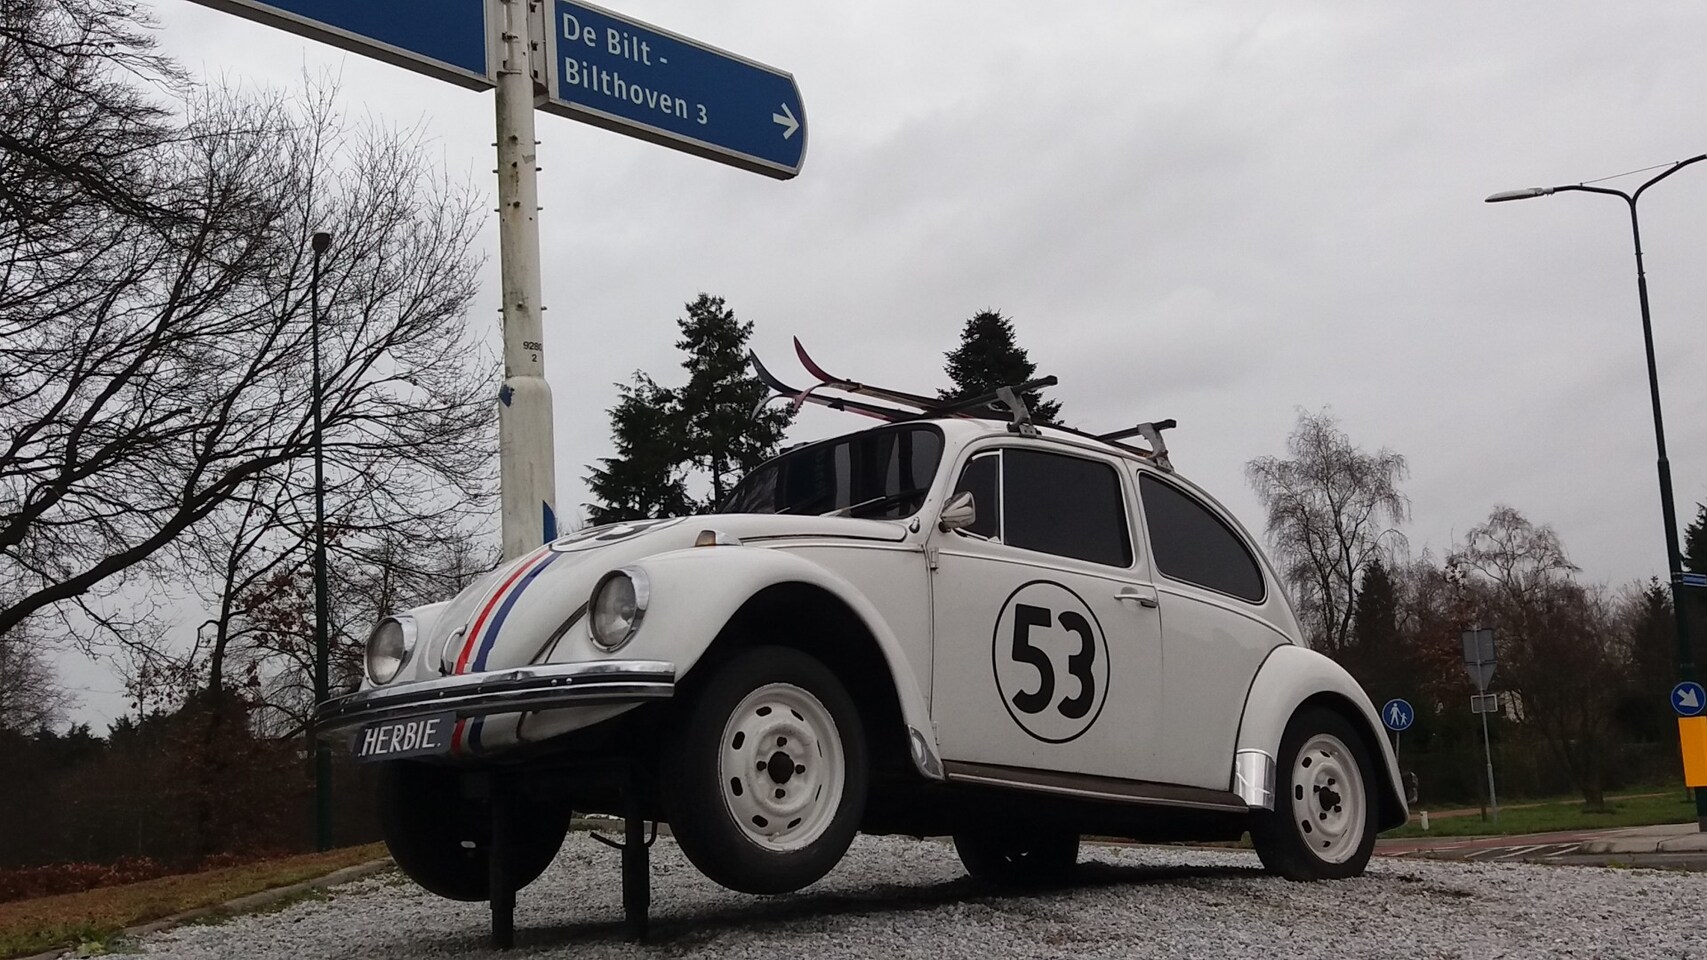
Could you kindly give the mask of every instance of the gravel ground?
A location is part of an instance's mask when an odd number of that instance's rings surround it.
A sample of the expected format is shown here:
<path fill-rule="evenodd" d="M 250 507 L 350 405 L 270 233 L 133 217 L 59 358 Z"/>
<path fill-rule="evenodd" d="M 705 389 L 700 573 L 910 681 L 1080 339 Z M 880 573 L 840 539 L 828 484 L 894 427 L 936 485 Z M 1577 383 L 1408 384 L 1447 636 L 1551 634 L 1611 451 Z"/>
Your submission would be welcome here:
<path fill-rule="evenodd" d="M 1234 851 L 1086 845 L 1076 886 L 1029 897 L 1003 895 L 966 877 L 949 843 L 861 837 L 833 874 L 799 894 L 768 899 L 729 892 L 700 876 L 666 837 L 659 840 L 653 855 L 653 937 L 645 946 L 624 940 L 616 854 L 577 832 L 547 874 L 519 895 L 515 957 L 891 958 L 1192 957 L 1442 958 L 1621 957 L 1698 958 L 1707 952 L 1707 929 L 1700 916 L 1707 899 L 1707 874 L 1514 864 L 1445 863 L 1377 858 L 1364 878 L 1336 883 L 1296 884 L 1265 876 L 1253 855 Z M 488 956 L 486 905 L 441 901 L 392 873 L 336 888 L 331 898 L 208 926 L 189 926 L 140 939 L 129 948 L 161 957 L 301 960 Z"/>

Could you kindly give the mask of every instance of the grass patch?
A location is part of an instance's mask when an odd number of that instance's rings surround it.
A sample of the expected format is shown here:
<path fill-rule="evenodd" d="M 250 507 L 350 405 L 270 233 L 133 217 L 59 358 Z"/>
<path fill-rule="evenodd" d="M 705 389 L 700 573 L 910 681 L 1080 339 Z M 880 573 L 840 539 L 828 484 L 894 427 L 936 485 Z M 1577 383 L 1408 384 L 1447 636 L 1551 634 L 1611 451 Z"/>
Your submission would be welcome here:
<path fill-rule="evenodd" d="M 291 857 L 68 894 L 0 904 L 0 958 L 24 956 L 56 948 L 88 946 L 91 953 L 115 950 L 113 939 L 122 929 L 195 909 L 216 906 L 236 898 L 320 877 L 342 868 L 385 857 L 383 844 L 373 844 Z"/>
<path fill-rule="evenodd" d="M 1695 821 L 1694 801 L 1686 798 L 1680 786 L 1656 796 L 1622 796 L 1608 798 L 1606 811 L 1588 811 L 1580 798 L 1501 808 L 1498 824 L 1484 820 L 1478 815 L 1431 817 L 1431 830 L 1423 831 L 1415 820 L 1405 826 L 1382 833 L 1387 838 L 1510 835 L 1562 831 L 1630 827 Z"/>

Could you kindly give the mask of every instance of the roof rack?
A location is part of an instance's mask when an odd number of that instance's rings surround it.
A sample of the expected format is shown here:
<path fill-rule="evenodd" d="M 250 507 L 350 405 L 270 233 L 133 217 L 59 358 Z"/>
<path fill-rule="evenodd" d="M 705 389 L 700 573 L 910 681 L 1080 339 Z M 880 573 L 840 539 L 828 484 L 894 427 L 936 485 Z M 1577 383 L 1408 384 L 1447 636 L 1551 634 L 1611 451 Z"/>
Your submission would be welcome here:
<path fill-rule="evenodd" d="M 812 360 L 796 337 L 793 345 L 804 368 L 820 382 L 803 390 L 788 385 L 773 374 L 751 350 L 747 359 L 756 376 L 778 396 L 790 398 L 793 412 L 808 402 L 892 423 L 943 417 L 963 417 L 977 419 L 1011 419 L 1007 429 L 1019 435 L 1038 436 L 1038 429 L 1023 398 L 1023 393 L 1059 384 L 1058 378 L 1049 376 L 999 388 L 987 393 L 960 399 L 941 399 L 867 384 L 833 376 Z M 1099 435 L 1055 423 L 1049 427 L 1079 437 L 1099 441 L 1151 460 L 1164 470 L 1173 470 L 1161 432 L 1177 425 L 1170 419 L 1143 423 L 1131 428 Z M 1152 449 L 1145 449 L 1119 442 L 1133 436 L 1142 436 Z M 755 407 L 754 416 L 771 401 L 777 398 L 769 396 Z M 851 396 L 836 396 L 819 393 L 828 388 Z"/>

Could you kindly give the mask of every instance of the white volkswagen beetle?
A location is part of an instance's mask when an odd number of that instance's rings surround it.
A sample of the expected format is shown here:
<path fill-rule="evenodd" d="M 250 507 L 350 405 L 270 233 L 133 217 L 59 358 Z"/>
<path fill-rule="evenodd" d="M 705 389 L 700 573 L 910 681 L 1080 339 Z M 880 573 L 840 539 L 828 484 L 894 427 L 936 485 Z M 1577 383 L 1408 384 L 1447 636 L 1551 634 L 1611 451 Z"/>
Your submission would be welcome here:
<path fill-rule="evenodd" d="M 491 848 L 501 847 L 513 890 L 534 878 L 557 853 L 572 809 L 669 823 L 682 851 L 711 879 L 742 892 L 781 893 L 809 885 L 835 866 L 856 832 L 949 835 L 970 874 L 1003 883 L 1058 879 L 1073 867 L 1082 834 L 1150 840 L 1232 840 L 1248 831 L 1266 868 L 1297 881 L 1354 876 L 1365 868 L 1377 832 L 1407 818 L 1394 757 L 1370 701 L 1346 671 L 1302 643 L 1293 610 L 1255 541 L 1215 500 L 1171 468 L 1158 424 L 1104 436 L 1031 425 L 1012 391 L 1002 393 L 1018 414 L 989 420 L 921 398 L 830 380 L 850 397 L 801 396 L 895 422 L 790 450 L 744 477 L 718 514 L 596 527 L 557 539 L 491 573 L 454 598 L 384 620 L 371 634 L 363 690 L 320 706 L 320 734 L 350 736 L 358 759 L 380 761 L 385 838 L 400 868 L 430 891 L 464 900 L 493 897 Z M 509 827 L 493 825 L 494 775 L 516 785 Z"/>

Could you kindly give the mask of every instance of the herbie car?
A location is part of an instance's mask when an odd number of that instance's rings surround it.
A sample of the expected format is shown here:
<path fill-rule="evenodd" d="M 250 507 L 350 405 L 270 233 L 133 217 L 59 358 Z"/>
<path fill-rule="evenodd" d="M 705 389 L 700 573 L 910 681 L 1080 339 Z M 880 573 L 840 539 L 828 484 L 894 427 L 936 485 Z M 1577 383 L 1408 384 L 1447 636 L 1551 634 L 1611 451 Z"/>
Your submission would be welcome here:
<path fill-rule="evenodd" d="M 791 450 L 751 472 L 716 514 L 597 527 L 560 538 L 502 566 L 453 599 L 383 620 L 369 639 L 365 688 L 320 706 L 319 732 L 349 738 L 359 759 L 380 761 L 383 834 L 400 868 L 424 887 L 449 898 L 501 900 L 540 874 L 559 850 L 572 810 L 628 817 L 632 845 L 642 820 L 667 821 L 686 856 L 711 879 L 736 890 L 777 894 L 810 885 L 837 864 L 856 832 L 949 835 L 970 874 L 1003 883 L 1058 879 L 1073 867 L 1082 834 L 1150 840 L 1231 840 L 1248 831 L 1265 867 L 1293 880 L 1347 877 L 1363 871 L 1378 832 L 1406 819 L 1396 764 L 1371 703 L 1347 672 L 1302 643 L 1294 613 L 1256 543 L 1216 501 L 1172 470 L 1158 423 L 1102 436 L 1031 424 L 1015 389 L 959 405 L 830 378 L 800 355 L 824 383 L 799 394 L 753 364 L 778 391 L 891 422 Z"/>

